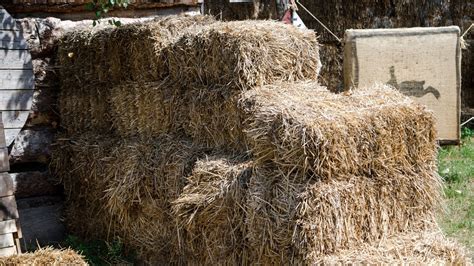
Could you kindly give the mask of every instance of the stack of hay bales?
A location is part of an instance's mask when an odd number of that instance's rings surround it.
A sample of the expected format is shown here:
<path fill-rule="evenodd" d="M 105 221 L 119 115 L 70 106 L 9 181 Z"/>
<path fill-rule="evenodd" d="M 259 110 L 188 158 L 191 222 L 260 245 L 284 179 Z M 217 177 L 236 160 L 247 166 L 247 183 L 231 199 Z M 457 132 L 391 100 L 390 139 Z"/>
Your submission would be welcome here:
<path fill-rule="evenodd" d="M 142 47 L 153 47 L 153 58 L 140 54 L 124 60 L 142 62 L 161 60 L 149 64 L 151 71 L 141 69 L 133 74 L 135 63 L 122 63 L 123 71 L 130 71 L 121 79 L 114 79 L 113 74 L 95 80 L 113 79 L 104 88 L 99 81 L 84 85 L 66 80 L 62 90 L 71 91 L 70 86 L 78 86 L 82 97 L 63 92 L 59 102 L 90 106 L 82 110 L 75 110 L 73 104 L 65 104 L 61 107 L 66 133 L 59 139 L 54 150 L 52 167 L 64 183 L 68 200 L 67 222 L 71 229 L 88 237 L 108 238 L 118 236 L 142 258 L 152 263 L 205 264 L 277 264 L 345 261 L 353 248 L 370 247 L 393 235 L 406 234 L 408 239 L 418 232 L 435 227 L 433 215 L 441 203 L 440 180 L 436 172 L 436 139 L 432 114 L 394 90 L 380 85 L 346 94 L 334 94 L 317 83 L 320 66 L 317 38 L 313 32 L 271 21 L 215 22 L 205 17 L 183 18 L 190 25 L 168 39 L 162 34 L 153 35 L 153 43 Z M 79 66 L 77 79 L 96 71 L 90 65 L 78 66 L 67 55 L 71 50 L 84 53 L 83 58 L 97 58 L 95 46 L 82 50 L 83 44 L 71 42 L 67 36 L 61 49 L 65 74 L 70 77 L 72 69 Z M 465 258 L 457 248 L 450 251 L 425 254 L 436 261 L 456 262 Z M 167 32 L 171 18 L 130 28 L 146 28 L 150 32 Z M 129 27 L 97 32 L 88 42 L 97 44 L 108 31 L 127 32 Z M 123 33 L 122 42 L 148 42 L 149 38 L 137 39 L 135 33 Z M 92 111 L 91 99 L 100 101 L 103 112 Z M 100 100 L 88 87 L 97 86 L 104 96 Z M 384 250 L 374 248 L 371 256 L 383 256 Z M 415 261 L 424 261 L 412 253 L 405 254 Z M 160 64 L 159 75 L 151 73 L 157 70 L 154 64 Z M 109 63 L 104 51 L 104 64 Z"/>

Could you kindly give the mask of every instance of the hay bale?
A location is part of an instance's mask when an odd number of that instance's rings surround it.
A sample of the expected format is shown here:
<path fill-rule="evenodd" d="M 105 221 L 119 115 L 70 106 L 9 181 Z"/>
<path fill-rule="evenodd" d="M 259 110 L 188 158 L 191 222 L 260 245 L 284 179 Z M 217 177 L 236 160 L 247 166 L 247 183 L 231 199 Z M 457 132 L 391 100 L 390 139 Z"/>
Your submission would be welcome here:
<path fill-rule="evenodd" d="M 296 83 L 279 83 L 259 87 L 243 92 L 229 92 L 228 88 L 206 89 L 193 88 L 185 92 L 187 101 L 190 107 L 189 116 L 189 123 L 185 125 L 185 132 L 197 142 L 215 147 L 222 147 L 244 152 L 250 149 L 259 165 L 271 161 L 284 172 L 299 173 L 302 177 L 308 174 L 323 178 L 336 178 L 350 174 L 371 176 L 393 170 L 410 172 L 414 168 L 433 167 L 436 159 L 436 141 L 433 116 L 430 112 L 401 94 L 382 85 L 378 85 L 356 91 L 351 94 L 335 94 L 313 82 L 300 82 Z"/>
<path fill-rule="evenodd" d="M 382 239 L 373 245 L 363 244 L 359 247 L 355 249 L 339 251 L 335 254 L 316 258 L 313 258 L 313 263 L 320 265 L 347 265 L 351 264 L 364 265 L 368 264 L 385 265 L 403 264 L 406 265 L 469 265 L 473 263 L 467 254 L 466 250 L 457 243 L 444 237 L 441 231 L 433 230 L 428 230 L 417 233 L 414 232 L 392 236 L 386 239 Z"/>
<path fill-rule="evenodd" d="M 434 223 L 434 215 L 441 202 L 441 183 L 439 177 L 433 172 L 414 173 L 409 176 L 392 172 L 376 178 L 350 175 L 343 181 L 333 180 L 303 181 L 270 168 L 268 169 L 256 169 L 249 186 L 246 221 L 248 230 L 247 236 L 251 261 L 258 261 L 264 264 L 296 264 L 342 250 L 354 248 L 364 243 L 372 244 L 381 239 L 403 232 L 427 228 Z"/>
<path fill-rule="evenodd" d="M 334 94 L 314 82 L 280 83 L 258 87 L 247 91 L 230 90 L 226 87 L 217 86 L 205 87 L 197 85 L 183 88 L 168 81 L 157 83 L 129 84 L 117 86 L 112 94 L 111 102 L 114 115 L 113 123 L 119 134 L 125 136 L 156 137 L 163 133 L 184 132 L 200 145 L 243 153 L 251 151 L 260 165 L 272 161 L 285 172 L 298 172 L 301 176 L 312 175 L 323 178 L 334 178 L 351 174 L 371 176 L 393 170 L 410 172 L 414 168 L 433 167 L 436 157 L 436 139 L 432 114 L 403 95 L 383 85 L 378 85 L 368 88 L 362 88 L 350 94 Z"/>
<path fill-rule="evenodd" d="M 206 87 L 200 86 L 196 86 L 184 91 L 183 98 L 186 103 L 187 110 L 183 111 L 188 113 L 188 119 L 187 123 L 183 123 L 183 128 L 185 133 L 192 138 L 194 142 L 210 147 L 218 147 L 224 151 L 246 153 L 249 149 L 244 130 L 244 123 L 246 116 L 239 108 L 238 103 L 241 96 L 240 92 L 233 91 L 217 86 L 212 86 Z"/>
<path fill-rule="evenodd" d="M 437 155 L 433 115 L 422 106 L 416 104 L 399 93 L 385 86 L 379 85 L 359 90 L 351 95 L 335 94 L 319 89 L 315 83 L 302 83 L 298 84 L 283 84 L 267 86 L 260 89 L 246 92 L 240 100 L 240 105 L 248 114 L 245 129 L 252 150 L 258 162 L 272 161 L 285 172 L 296 172 L 304 175 L 308 174 L 323 178 L 344 178 L 348 174 L 371 176 L 392 171 L 410 172 L 414 168 L 433 167 Z"/>
<path fill-rule="evenodd" d="M 185 103 L 182 98 L 183 94 L 180 87 L 171 82 L 165 81 L 160 82 L 140 83 L 129 83 L 115 87 L 111 93 L 111 112 L 114 114 L 112 118 L 112 123 L 118 134 L 122 136 L 131 136 L 136 135 L 142 138 L 156 137 L 164 133 L 177 132 L 188 120 Z"/>
<path fill-rule="evenodd" d="M 168 70 L 162 50 L 186 31 L 200 25 L 213 23 L 213 18 L 208 16 L 172 16 L 143 23 L 128 24 L 118 28 L 102 27 L 91 30 L 81 30 L 70 32 L 60 42 L 58 54 L 61 66 L 61 89 L 59 97 L 59 102 L 62 124 L 71 134 L 88 131 L 103 132 L 112 132 L 111 121 L 112 114 L 109 109 L 110 94 L 116 85 L 130 81 L 157 81 L 168 75 Z"/>
<path fill-rule="evenodd" d="M 109 230 L 111 218 L 104 206 L 104 202 L 97 200 L 104 197 L 104 189 L 108 183 L 106 176 L 110 162 L 109 154 L 117 143 L 117 139 L 107 135 L 97 136 L 89 133 L 76 137 L 71 138 L 63 136 L 59 136 L 56 143 L 52 147 L 52 151 L 50 169 L 52 173 L 64 187 L 64 193 L 66 198 L 65 209 L 66 225 L 70 231 L 89 239 L 113 239 L 115 236 L 114 231 L 109 234 Z M 76 218 L 81 216 L 81 220 Z M 85 221 L 95 221 L 93 222 L 83 222 Z"/>
<path fill-rule="evenodd" d="M 243 157 L 217 155 L 198 160 L 191 175 L 187 179 L 187 183 L 179 197 L 173 203 L 173 214 L 179 227 L 183 228 L 183 235 L 180 236 L 181 244 L 186 253 L 193 257 L 192 261 L 201 265 L 232 264 L 238 264 L 243 263 L 245 247 L 244 241 L 245 233 L 245 227 L 244 222 L 245 218 L 244 207 L 248 182 L 252 173 L 252 162 Z"/>
<path fill-rule="evenodd" d="M 70 32 L 64 36 L 59 45 L 59 56 L 61 67 L 61 74 L 63 86 L 67 87 L 71 86 L 75 88 L 81 87 L 86 84 L 102 84 L 115 85 L 124 81 L 145 81 L 156 80 L 167 74 L 163 56 L 161 50 L 181 34 L 189 27 L 213 23 L 214 19 L 209 16 L 171 16 L 142 23 L 134 23 L 114 28 L 109 27 L 90 30 L 82 30 Z"/>
<path fill-rule="evenodd" d="M 205 85 L 223 85 L 232 88 L 248 89 L 256 85 L 268 84 L 278 80 L 294 81 L 305 79 L 317 79 L 321 65 L 319 58 L 319 47 L 315 32 L 307 30 L 300 30 L 292 26 L 280 22 L 262 21 L 235 21 L 231 22 L 217 22 L 213 24 L 204 26 L 195 31 L 184 34 L 181 38 L 164 49 L 169 65 L 170 75 L 174 80 L 184 84 L 201 83 Z"/>
<path fill-rule="evenodd" d="M 73 250 L 69 249 L 61 249 L 63 250 L 54 249 L 50 247 L 47 247 L 36 250 L 34 253 L 27 253 L 5 257 L 0 257 L 0 265 L 28 265 L 32 266 L 37 265 L 49 265 L 53 266 L 66 265 L 88 265 L 84 259 L 82 255 L 80 255 Z"/>
<path fill-rule="evenodd" d="M 88 131 L 93 132 L 110 132 L 112 128 L 111 117 L 108 95 L 109 92 L 104 87 L 91 85 L 86 88 L 82 88 L 82 90 L 61 90 L 59 96 L 59 110 L 61 118 L 61 127 L 71 134 Z"/>
<path fill-rule="evenodd" d="M 60 139 L 53 151 L 52 171 L 62 179 L 65 189 L 67 207 L 66 221 L 71 231 L 86 238 L 104 239 L 108 240 L 119 237 L 128 248 L 135 250 L 142 259 L 161 262 L 180 261 L 179 254 L 175 253 L 177 241 L 174 237 L 177 229 L 171 215 L 171 202 L 177 198 L 185 184 L 185 177 L 191 170 L 193 164 L 203 151 L 182 137 L 164 135 L 159 138 L 145 140 L 138 140 L 105 136 L 98 137 L 84 134 L 70 139 Z M 83 217 L 78 221 L 77 217 Z"/>

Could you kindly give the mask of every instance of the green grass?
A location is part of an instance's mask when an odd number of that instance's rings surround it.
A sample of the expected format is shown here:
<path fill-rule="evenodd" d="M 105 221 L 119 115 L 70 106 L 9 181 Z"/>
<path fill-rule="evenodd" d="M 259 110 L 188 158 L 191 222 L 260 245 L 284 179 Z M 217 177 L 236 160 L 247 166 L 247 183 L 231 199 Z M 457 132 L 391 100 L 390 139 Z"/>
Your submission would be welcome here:
<path fill-rule="evenodd" d="M 133 265 L 134 258 L 134 254 L 126 254 L 126 253 L 120 240 L 115 240 L 109 243 L 104 241 L 97 240 L 89 241 L 85 241 L 75 236 L 69 235 L 66 239 L 64 246 L 69 247 L 73 249 L 84 256 L 87 262 L 91 265 Z"/>
<path fill-rule="evenodd" d="M 439 223 L 446 234 L 464 244 L 474 255 L 474 139 L 472 135 L 472 131 L 467 130 L 463 130 L 463 142 L 461 146 L 457 146 L 443 147 L 440 151 L 438 160 L 439 164 L 439 172 L 445 181 L 445 185 L 444 189 L 447 206 L 446 212 L 440 214 Z"/>

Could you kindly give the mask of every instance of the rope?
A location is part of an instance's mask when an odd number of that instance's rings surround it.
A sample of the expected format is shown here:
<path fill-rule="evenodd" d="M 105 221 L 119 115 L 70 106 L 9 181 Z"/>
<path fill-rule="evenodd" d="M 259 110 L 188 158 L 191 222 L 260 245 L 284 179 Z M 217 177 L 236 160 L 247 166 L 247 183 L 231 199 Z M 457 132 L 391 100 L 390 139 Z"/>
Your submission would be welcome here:
<path fill-rule="evenodd" d="M 325 29 L 334 37 L 338 40 L 337 41 L 341 43 L 341 39 L 336 36 L 328 27 L 324 24 L 313 14 L 302 4 L 298 1 L 300 0 L 296 0 L 296 3 L 299 5 L 311 16 Z"/>
<path fill-rule="evenodd" d="M 471 121 L 474 120 L 474 117 L 471 117 L 471 118 L 461 124 L 460 123 L 460 127 L 462 127 Z"/>
<path fill-rule="evenodd" d="M 464 38 L 467 33 L 473 28 L 474 24 L 473 22 L 469 27 L 460 37 L 460 44 L 462 49 L 467 49 L 468 47 L 468 45 Z"/>

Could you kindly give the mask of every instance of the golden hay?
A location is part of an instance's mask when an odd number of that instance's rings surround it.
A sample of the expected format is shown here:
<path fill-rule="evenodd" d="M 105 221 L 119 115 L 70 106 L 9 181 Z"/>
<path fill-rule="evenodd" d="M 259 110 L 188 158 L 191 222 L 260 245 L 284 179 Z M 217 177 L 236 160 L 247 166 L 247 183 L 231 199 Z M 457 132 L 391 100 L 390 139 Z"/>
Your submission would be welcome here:
<path fill-rule="evenodd" d="M 180 246 L 188 256 L 192 257 L 193 262 L 202 265 L 233 265 L 242 263 L 243 253 L 245 249 L 244 240 L 244 223 L 245 219 L 244 206 L 248 182 L 252 173 L 252 162 L 241 157 L 219 155 L 198 160 L 191 175 L 187 179 L 187 183 L 179 197 L 173 203 L 173 214 L 179 227 L 183 228 L 183 235 L 179 236 L 180 240 Z"/>
<path fill-rule="evenodd" d="M 323 178 L 336 178 L 350 174 L 371 176 L 393 170 L 410 172 L 412 168 L 433 167 L 436 157 L 436 133 L 434 129 L 435 121 L 431 113 L 405 96 L 387 86 L 379 85 L 368 88 L 362 88 L 349 95 L 332 93 L 314 82 L 280 83 L 258 87 L 247 91 L 230 90 L 226 87 L 215 86 L 205 87 L 197 85 L 182 87 L 166 80 L 160 83 L 128 84 L 117 87 L 111 101 L 114 114 L 114 124 L 120 134 L 126 136 L 136 135 L 144 137 L 152 137 L 160 134 L 184 131 L 194 142 L 212 148 L 237 151 L 241 153 L 251 151 L 260 165 L 270 161 L 286 172 L 299 173 L 302 177 L 308 174 Z"/>
<path fill-rule="evenodd" d="M 250 21 L 217 22 L 186 33 L 181 38 L 164 49 L 165 54 L 168 61 L 171 79 L 184 84 L 190 84 L 198 82 L 205 85 L 217 85 L 235 88 L 247 89 L 257 85 L 269 84 L 279 80 L 290 81 L 309 79 L 317 80 L 321 64 L 319 58 L 319 47 L 315 32 L 307 30 L 300 30 L 292 26 L 280 22 L 264 21 Z"/>
<path fill-rule="evenodd" d="M 333 178 L 344 177 L 349 174 L 371 176 L 392 171 L 410 171 L 414 168 L 434 167 L 436 157 L 436 140 L 433 115 L 425 108 L 387 86 L 379 85 L 368 88 L 361 88 L 349 95 L 331 93 L 326 90 L 318 89 L 319 85 L 312 83 L 272 85 L 246 92 L 240 100 L 240 106 L 247 113 L 245 131 L 252 150 L 258 162 L 272 161 L 280 168 L 287 172 L 299 173 L 303 176 L 307 174 L 322 178 Z"/>
<path fill-rule="evenodd" d="M 51 170 L 61 178 L 64 185 L 68 208 L 66 215 L 66 222 L 72 231 L 87 238 L 110 239 L 119 236 L 126 246 L 135 250 L 141 257 L 155 261 L 167 262 L 181 259 L 174 253 L 176 241 L 174 237 L 177 229 L 171 215 L 171 201 L 175 200 L 184 186 L 186 173 L 189 173 L 194 162 L 203 151 L 184 139 L 165 135 L 158 138 L 141 141 L 130 139 L 124 139 L 108 136 L 96 137 L 87 134 L 69 139 L 59 139 L 58 143 L 53 149 Z M 84 223 L 85 219 L 94 223 Z"/>
<path fill-rule="evenodd" d="M 136 83 L 129 83 L 117 86 L 111 91 L 111 112 L 114 114 L 112 120 L 114 127 L 119 135 L 124 136 L 131 136 L 136 135 L 142 138 L 156 137 L 164 133 L 177 132 L 182 128 L 182 124 L 188 121 L 188 114 L 185 112 L 181 89 L 171 82 L 163 81 L 162 82 Z"/>
<path fill-rule="evenodd" d="M 185 32 L 199 25 L 214 23 L 214 18 L 207 16 L 171 16 L 143 23 L 130 24 L 115 28 L 108 27 L 91 30 L 74 31 L 65 35 L 60 44 L 58 53 L 61 66 L 61 89 L 59 97 L 59 102 L 62 125 L 71 134 L 90 131 L 99 132 L 112 132 L 111 119 L 112 115 L 109 110 L 110 93 L 114 86 L 129 81 L 157 81 L 168 75 L 168 70 L 162 49 Z"/>
<path fill-rule="evenodd" d="M 372 243 L 391 235 L 412 230 L 419 230 L 431 226 L 434 222 L 433 214 L 441 206 L 441 181 L 435 172 L 414 173 L 407 175 L 394 172 L 376 177 L 369 177 L 349 175 L 342 181 L 332 179 L 316 181 L 302 180 L 268 167 L 268 169 L 255 169 L 253 177 L 249 185 L 248 200 L 246 205 L 249 253 L 251 260 L 269 264 L 301 263 L 309 258 L 316 258 L 325 254 L 331 254 L 339 250 L 353 248 L 365 243 Z"/>
<path fill-rule="evenodd" d="M 109 132 L 112 127 L 111 119 L 109 109 L 109 105 L 107 97 L 108 91 L 102 87 L 98 86 L 89 86 L 80 90 L 62 90 L 59 94 L 59 111 L 61 115 L 61 124 L 62 128 L 66 129 L 68 133 L 73 134 L 86 131 L 103 132 Z M 84 89 L 87 93 L 83 93 Z"/>
<path fill-rule="evenodd" d="M 50 247 L 47 247 L 36 250 L 34 253 L 25 253 L 20 255 L 16 255 L 5 257 L 0 257 L 0 265 L 4 265 L 8 266 L 13 265 L 19 265 L 40 266 L 47 265 L 51 266 L 68 265 L 88 265 L 82 256 L 78 254 L 74 251 L 70 249 L 57 250 Z"/>
<path fill-rule="evenodd" d="M 321 265 L 392 265 L 396 264 L 411 265 L 471 265 L 472 261 L 468 256 L 465 249 L 455 242 L 444 237 L 440 231 L 434 230 L 428 230 L 418 233 L 409 233 L 392 236 L 386 239 L 382 239 L 372 245 L 364 244 L 355 249 L 338 251 L 336 254 L 320 257 L 311 258 L 310 263 Z"/>
<path fill-rule="evenodd" d="M 96 30 L 82 30 L 69 33 L 61 40 L 58 51 L 61 67 L 61 79 L 64 87 L 80 88 L 85 84 L 97 85 L 101 84 L 114 85 L 124 81 L 145 81 L 156 80 L 167 74 L 167 70 L 161 49 L 186 31 L 195 26 L 213 23 L 214 19 L 209 16 L 172 16 L 143 23 L 129 24 L 114 28 L 103 28 Z"/>

